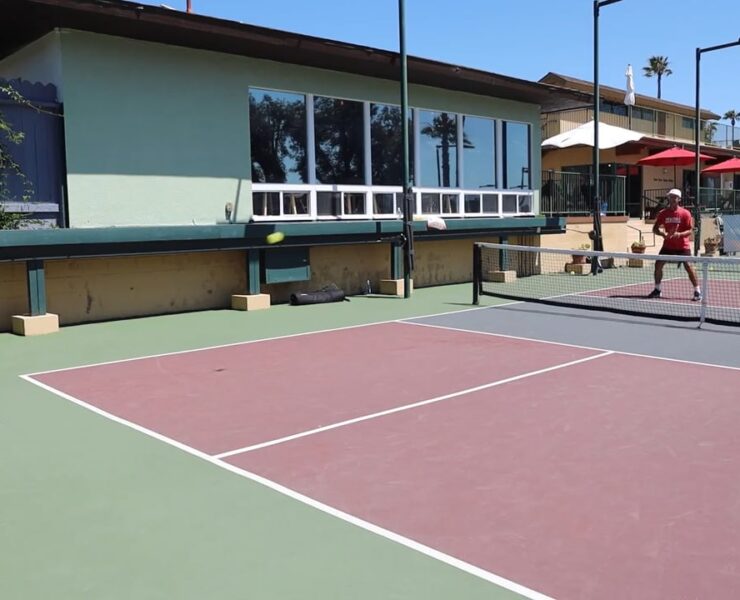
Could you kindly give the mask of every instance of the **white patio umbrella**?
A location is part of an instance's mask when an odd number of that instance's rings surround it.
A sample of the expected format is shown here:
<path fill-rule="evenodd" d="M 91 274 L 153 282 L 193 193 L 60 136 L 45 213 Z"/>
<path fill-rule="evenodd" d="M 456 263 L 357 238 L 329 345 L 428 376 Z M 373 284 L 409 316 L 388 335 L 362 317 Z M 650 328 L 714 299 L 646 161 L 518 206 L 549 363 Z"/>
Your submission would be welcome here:
<path fill-rule="evenodd" d="M 628 63 L 627 69 L 625 74 L 627 79 L 626 86 L 626 94 L 624 100 L 624 104 L 631 107 L 635 105 L 635 91 L 633 73 L 632 65 Z"/>
<path fill-rule="evenodd" d="M 543 141 L 541 145 L 544 148 L 565 148 L 580 145 L 585 145 L 593 147 L 594 143 L 594 120 L 569 131 L 551 137 Z M 609 125 L 600 121 L 599 126 L 599 149 L 606 149 L 613 148 L 625 143 L 638 140 L 645 136 L 641 134 L 624 128 Z"/>
<path fill-rule="evenodd" d="M 632 65 L 628 64 L 626 72 L 626 92 L 624 100 L 624 104 L 628 106 L 628 127 L 632 129 L 632 108 L 635 104 L 635 89 Z"/>

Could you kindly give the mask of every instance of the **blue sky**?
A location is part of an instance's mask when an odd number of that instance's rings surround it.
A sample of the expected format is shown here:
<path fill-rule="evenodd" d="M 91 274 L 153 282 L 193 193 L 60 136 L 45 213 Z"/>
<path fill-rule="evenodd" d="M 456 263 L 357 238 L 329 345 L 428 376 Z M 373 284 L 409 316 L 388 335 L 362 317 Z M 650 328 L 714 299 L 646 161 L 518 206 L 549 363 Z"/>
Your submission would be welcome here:
<path fill-rule="evenodd" d="M 592 81 L 592 0 L 406 0 L 408 52 L 414 55 L 486 70 L 536 81 L 550 70 Z M 624 87 L 626 64 L 633 63 L 637 93 L 657 94 L 656 80 L 643 77 L 641 68 L 652 55 L 668 56 L 674 74 L 663 80 L 663 99 L 694 106 L 695 48 L 723 44 L 740 39 L 740 10 L 737 0 L 624 0 L 620 3 L 601 8 L 601 83 L 618 87 Z M 268 3 L 249 0 L 192 0 L 194 12 L 268 27 L 392 50 L 398 50 L 397 0 L 274 0 Z M 740 46 L 702 55 L 702 106 L 721 114 L 732 108 L 740 113 L 740 50 Z M 169 6 L 184 10 L 186 0 L 166 0 Z"/>

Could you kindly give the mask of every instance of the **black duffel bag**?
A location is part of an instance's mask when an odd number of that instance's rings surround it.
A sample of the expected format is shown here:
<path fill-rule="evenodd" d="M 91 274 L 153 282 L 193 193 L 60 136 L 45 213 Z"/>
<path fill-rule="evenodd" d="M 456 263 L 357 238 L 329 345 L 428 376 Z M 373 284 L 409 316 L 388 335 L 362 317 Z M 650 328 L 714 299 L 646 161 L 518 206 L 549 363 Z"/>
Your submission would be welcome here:
<path fill-rule="evenodd" d="M 328 286 L 317 291 L 309 292 L 299 292 L 290 295 L 290 305 L 305 305 L 325 303 L 338 302 L 348 300 L 345 295 L 344 291 L 334 286 Z"/>

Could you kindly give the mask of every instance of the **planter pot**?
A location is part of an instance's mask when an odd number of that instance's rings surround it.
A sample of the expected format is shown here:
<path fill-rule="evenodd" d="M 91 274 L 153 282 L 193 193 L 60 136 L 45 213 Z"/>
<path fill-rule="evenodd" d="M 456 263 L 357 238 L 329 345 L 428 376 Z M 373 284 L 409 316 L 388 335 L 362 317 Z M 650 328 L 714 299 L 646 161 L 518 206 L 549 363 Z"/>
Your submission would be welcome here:
<path fill-rule="evenodd" d="M 645 252 L 645 246 L 633 246 L 635 245 L 631 246 L 631 250 L 633 253 L 640 254 L 644 254 Z"/>

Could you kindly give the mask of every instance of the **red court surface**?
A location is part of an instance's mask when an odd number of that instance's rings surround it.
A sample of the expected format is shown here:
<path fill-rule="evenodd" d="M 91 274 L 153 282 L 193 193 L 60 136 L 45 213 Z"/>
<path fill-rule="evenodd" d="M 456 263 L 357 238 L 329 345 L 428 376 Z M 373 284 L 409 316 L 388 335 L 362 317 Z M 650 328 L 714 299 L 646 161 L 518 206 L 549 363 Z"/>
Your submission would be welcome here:
<path fill-rule="evenodd" d="M 709 307 L 718 308 L 740 309 L 740 281 L 712 279 L 706 299 L 706 303 Z M 692 301 L 694 288 L 686 275 L 681 278 L 664 279 L 662 286 L 662 295 L 660 299 L 650 299 L 649 302 L 666 302 L 686 304 L 691 304 L 699 307 L 699 303 Z M 638 300 L 643 299 L 647 300 L 646 296 L 654 289 L 654 285 L 651 281 L 621 286 L 584 292 L 579 295 L 605 297 L 628 298 Z"/>
<path fill-rule="evenodd" d="M 562 599 L 735 599 L 740 597 L 740 412 L 740 370 L 622 355 L 496 336 L 393 323 L 35 375 L 34 379 L 98 408 L 207 453 L 219 454 L 345 420 L 521 376 L 497 385 L 230 456 L 225 462 L 263 477 L 320 502 L 551 597 Z"/>
<path fill-rule="evenodd" d="M 394 323 L 285 338 L 37 375 L 35 379 L 114 415 L 211 454 L 218 453 L 447 394 L 598 354 L 591 350 Z"/>
<path fill-rule="evenodd" d="M 564 599 L 737 599 L 740 595 L 740 404 L 737 397 L 740 372 L 612 354 L 581 366 L 565 368 L 428 406 L 231 457 L 230 463 L 547 595 Z M 702 377 L 711 377 L 713 395 L 699 399 L 695 390 Z M 669 383 L 655 387 L 656 373 Z"/>

